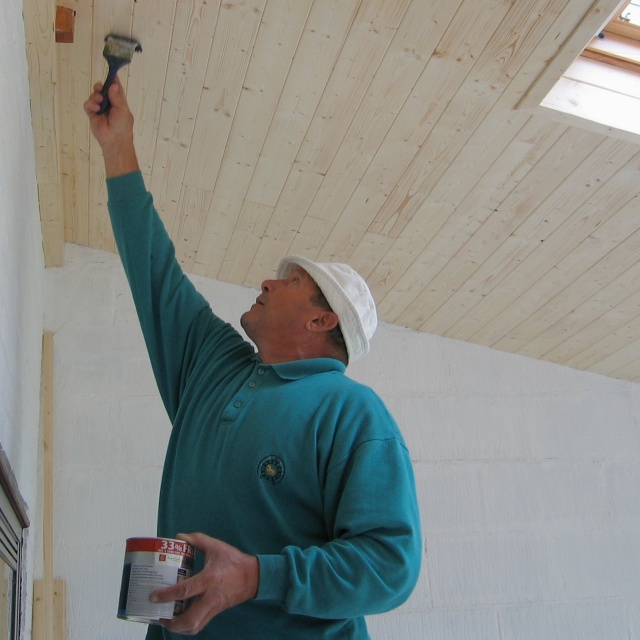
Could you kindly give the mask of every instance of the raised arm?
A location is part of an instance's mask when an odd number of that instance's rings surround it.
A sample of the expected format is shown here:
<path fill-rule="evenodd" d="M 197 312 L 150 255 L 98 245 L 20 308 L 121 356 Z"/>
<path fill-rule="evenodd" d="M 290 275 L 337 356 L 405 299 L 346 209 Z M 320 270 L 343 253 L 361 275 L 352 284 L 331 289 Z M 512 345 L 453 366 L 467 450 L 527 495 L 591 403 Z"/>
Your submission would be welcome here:
<path fill-rule="evenodd" d="M 110 108 L 103 114 L 97 114 L 104 97 L 100 94 L 102 83 L 95 83 L 93 92 L 84 104 L 92 132 L 102 150 L 106 172 L 109 213 L 118 250 L 131 290 L 158 386 L 169 415 L 173 421 L 189 369 L 197 353 L 198 342 L 192 330 L 195 319 L 208 305 L 186 277 L 176 259 L 174 247 L 155 208 L 151 194 L 147 191 L 140 173 L 134 143 L 133 118 L 121 82 L 116 78 L 109 90 Z"/>

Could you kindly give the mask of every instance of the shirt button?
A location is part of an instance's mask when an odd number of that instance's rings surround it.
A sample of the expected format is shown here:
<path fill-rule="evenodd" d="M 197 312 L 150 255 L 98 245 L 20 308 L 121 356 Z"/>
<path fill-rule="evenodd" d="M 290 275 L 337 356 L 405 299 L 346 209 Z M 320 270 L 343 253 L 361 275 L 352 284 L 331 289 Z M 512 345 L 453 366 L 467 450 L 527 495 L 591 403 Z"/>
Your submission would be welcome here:
<path fill-rule="evenodd" d="M 234 404 L 235 409 L 236 408 L 240 408 L 242 406 L 242 402 L 238 401 L 237 400 Z"/>
<path fill-rule="evenodd" d="M 262 368 L 258 369 L 258 373 L 259 375 L 263 375 L 264 373 L 264 369 L 260 369 Z"/>
<path fill-rule="evenodd" d="M 249 383 L 249 387 L 252 388 L 254 388 L 256 385 L 256 383 L 252 381 L 252 382 Z"/>

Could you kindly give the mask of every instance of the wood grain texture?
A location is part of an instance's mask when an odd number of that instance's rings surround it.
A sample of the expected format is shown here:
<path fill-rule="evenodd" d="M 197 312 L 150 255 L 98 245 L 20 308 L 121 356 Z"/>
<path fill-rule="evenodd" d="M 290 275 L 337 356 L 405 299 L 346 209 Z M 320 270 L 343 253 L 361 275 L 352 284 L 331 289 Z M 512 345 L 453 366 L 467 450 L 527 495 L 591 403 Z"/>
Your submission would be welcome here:
<path fill-rule="evenodd" d="M 93 81 L 104 79 L 103 38 L 114 31 L 138 38 L 144 49 L 121 74 L 136 120 L 136 140 L 142 171 L 185 271 L 255 288 L 271 275 L 283 254 L 296 253 L 321 261 L 348 261 L 368 279 L 383 321 L 634 381 L 640 380 L 640 363 L 623 354 L 640 340 L 637 299 L 640 150 L 636 116 L 625 132 L 611 116 L 605 123 L 578 119 L 593 112 L 597 82 L 609 82 L 610 115 L 637 114 L 640 102 L 640 75 L 576 58 L 621 4 L 618 0 L 594 0 L 584 3 L 555 0 L 249 0 L 69 1 L 75 16 L 74 44 L 55 44 L 52 23 L 56 6 L 46 0 L 25 0 L 34 130 L 47 264 L 62 260 L 63 240 L 114 252 L 100 151 L 91 140 L 81 106 Z M 564 95 L 546 97 L 556 83 L 566 89 Z M 575 111 L 569 115 L 554 108 L 571 103 Z"/>
<path fill-rule="evenodd" d="M 53 487 L 53 438 L 54 434 L 53 415 L 54 390 L 53 385 L 53 369 L 54 337 L 51 332 L 44 332 L 43 337 L 41 387 L 41 415 L 43 484 L 42 543 L 42 553 L 44 574 L 42 578 L 34 581 L 32 620 L 32 640 L 66 640 L 66 582 L 54 578 L 53 538 L 54 522 Z"/>

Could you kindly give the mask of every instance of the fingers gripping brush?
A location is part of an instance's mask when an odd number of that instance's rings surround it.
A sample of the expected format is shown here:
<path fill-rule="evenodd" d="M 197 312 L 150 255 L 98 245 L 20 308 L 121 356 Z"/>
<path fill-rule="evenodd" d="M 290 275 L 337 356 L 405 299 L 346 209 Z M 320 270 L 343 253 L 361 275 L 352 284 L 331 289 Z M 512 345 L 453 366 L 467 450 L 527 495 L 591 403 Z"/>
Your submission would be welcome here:
<path fill-rule="evenodd" d="M 108 110 L 110 106 L 108 95 L 109 88 L 113 83 L 119 70 L 124 66 L 130 63 L 133 57 L 134 52 L 143 50 L 140 43 L 133 39 L 111 34 L 106 36 L 103 56 L 106 60 L 108 64 L 108 74 L 103 86 L 101 93 L 103 100 L 98 114 L 102 114 Z"/>

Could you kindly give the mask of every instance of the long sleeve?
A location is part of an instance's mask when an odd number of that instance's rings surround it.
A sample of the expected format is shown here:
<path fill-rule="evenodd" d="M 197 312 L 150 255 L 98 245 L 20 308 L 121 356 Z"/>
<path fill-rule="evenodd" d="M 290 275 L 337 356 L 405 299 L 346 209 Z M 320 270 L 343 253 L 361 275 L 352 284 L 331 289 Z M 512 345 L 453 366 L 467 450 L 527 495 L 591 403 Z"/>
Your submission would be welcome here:
<path fill-rule="evenodd" d="M 169 416 L 173 420 L 177 412 L 181 393 L 206 336 L 209 341 L 217 334 L 221 343 L 229 340 L 243 342 L 237 332 L 214 315 L 208 303 L 187 278 L 176 259 L 174 247 L 154 206 L 152 196 L 146 189 L 141 173 L 137 172 L 107 180 L 109 210 L 115 237 L 123 266 L 128 279 L 158 387 Z"/>

